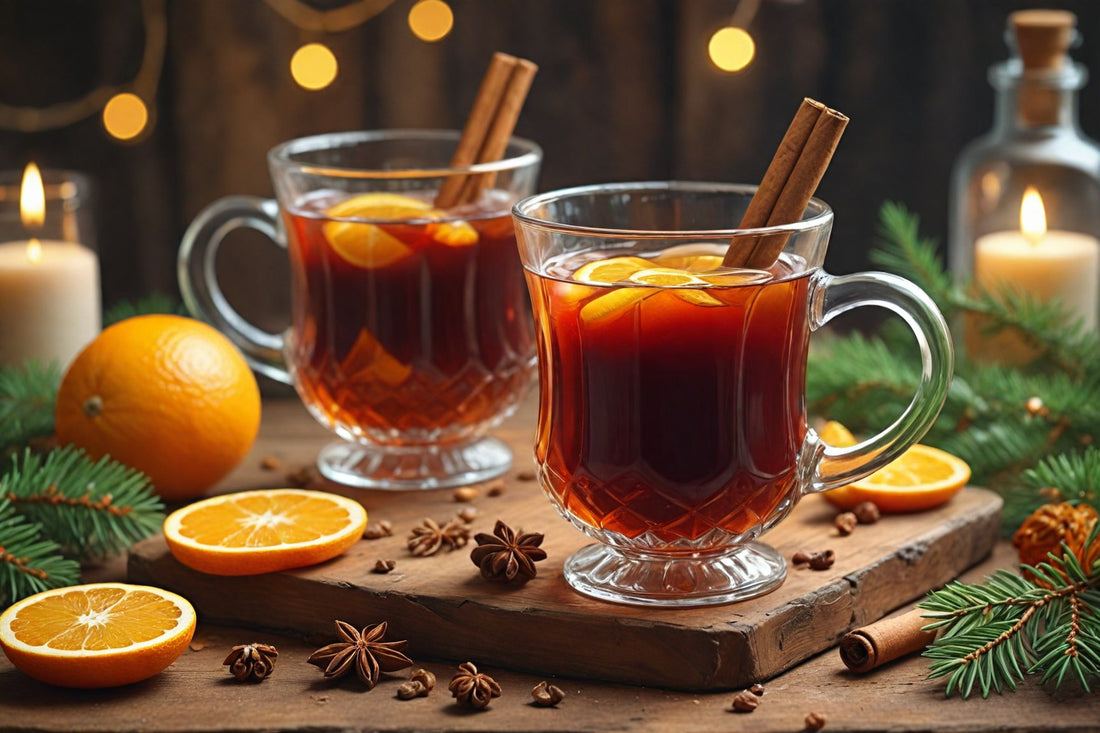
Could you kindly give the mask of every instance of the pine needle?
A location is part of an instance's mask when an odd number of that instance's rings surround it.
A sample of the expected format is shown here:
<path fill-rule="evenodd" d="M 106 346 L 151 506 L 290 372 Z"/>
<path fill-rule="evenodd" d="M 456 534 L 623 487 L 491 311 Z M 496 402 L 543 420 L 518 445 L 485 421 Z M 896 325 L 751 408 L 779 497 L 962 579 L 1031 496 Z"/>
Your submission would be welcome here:
<path fill-rule="evenodd" d="M 52 434 L 54 427 L 54 408 L 57 391 L 61 378 L 61 368 L 55 363 L 44 365 L 34 361 L 28 361 L 20 367 L 8 366 L 0 367 L 0 455 L 13 449 L 25 445 L 34 439 Z"/>
<path fill-rule="evenodd" d="M 0 610 L 25 597 L 44 590 L 75 584 L 79 580 L 80 567 L 78 563 L 62 556 L 58 544 L 42 536 L 41 528 L 18 514 L 8 500 L 0 498 Z"/>
<path fill-rule="evenodd" d="M 153 492 L 148 480 L 144 475 L 106 457 L 94 462 L 78 449 L 68 446 L 50 452 L 44 456 L 27 450 L 11 458 L 9 470 L 0 477 L 0 496 L 11 502 L 18 512 L 42 527 L 44 533 L 61 545 L 66 553 L 81 559 L 98 559 L 117 552 L 158 531 L 163 521 L 163 504 Z"/>

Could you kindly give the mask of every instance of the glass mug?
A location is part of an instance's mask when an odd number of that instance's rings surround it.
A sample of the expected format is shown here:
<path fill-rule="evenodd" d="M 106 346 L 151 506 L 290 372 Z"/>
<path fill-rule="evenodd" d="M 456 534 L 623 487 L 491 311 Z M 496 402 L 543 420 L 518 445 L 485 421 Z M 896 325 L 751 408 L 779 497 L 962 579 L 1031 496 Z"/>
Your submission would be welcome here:
<path fill-rule="evenodd" d="M 519 199 L 534 192 L 542 152 L 536 144 L 513 138 L 502 161 L 452 169 L 449 162 L 459 139 L 458 132 L 395 130 L 327 134 L 290 141 L 272 149 L 267 158 L 278 202 L 248 197 L 224 197 L 200 213 L 184 235 L 178 259 L 179 282 L 186 306 L 232 338 L 256 371 L 293 386 L 312 415 L 342 439 L 321 449 L 317 467 L 326 478 L 352 486 L 387 489 L 427 489 L 467 484 L 500 475 L 511 467 L 511 450 L 486 433 L 512 412 L 532 382 L 536 365 L 531 316 L 509 208 Z M 268 334 L 245 321 L 225 300 L 213 267 L 222 238 L 235 227 L 254 227 L 288 250 L 291 278 L 292 323 L 284 334 Z M 458 177 L 482 191 L 473 201 L 439 210 L 432 201 L 445 182 Z"/>
<path fill-rule="evenodd" d="M 732 184 L 652 182 L 587 186 L 542 194 L 520 201 L 513 210 L 538 333 L 540 401 L 535 450 L 541 485 L 563 517 L 600 543 L 580 549 L 565 562 L 564 577 L 578 591 L 605 600 L 653 606 L 713 605 L 752 597 L 777 588 L 787 573 L 781 554 L 756 539 L 788 515 L 801 496 L 851 483 L 888 463 L 927 432 L 943 405 L 954 366 L 948 327 L 931 299 L 911 282 L 880 272 L 834 277 L 821 270 L 834 215 L 825 203 L 814 199 L 798 223 L 752 230 L 735 229 L 756 188 Z M 804 390 L 810 334 L 838 314 L 869 304 L 895 311 L 912 328 L 921 351 L 921 383 L 906 412 L 884 431 L 850 448 L 827 447 L 807 423 Z M 782 254 L 769 270 L 722 268 L 721 259 L 728 247 L 750 245 L 764 236 L 786 238 Z"/>

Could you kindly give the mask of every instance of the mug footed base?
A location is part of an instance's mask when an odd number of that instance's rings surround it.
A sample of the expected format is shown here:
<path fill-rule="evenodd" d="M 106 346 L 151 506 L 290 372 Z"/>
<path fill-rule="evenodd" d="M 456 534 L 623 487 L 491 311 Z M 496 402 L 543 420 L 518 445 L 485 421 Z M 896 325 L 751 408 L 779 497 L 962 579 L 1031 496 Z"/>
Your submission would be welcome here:
<path fill-rule="evenodd" d="M 681 607 L 718 605 L 752 598 L 769 592 L 781 585 L 786 576 L 786 563 L 778 551 L 762 543 L 753 542 L 737 546 L 721 554 L 675 557 L 641 556 L 623 553 L 607 545 L 588 545 L 575 553 L 564 563 L 563 574 L 568 583 L 580 593 L 602 600 L 634 605 L 665 607 Z"/>
<path fill-rule="evenodd" d="M 342 441 L 329 444 L 320 451 L 317 461 L 319 472 L 328 480 L 355 487 L 399 491 L 447 488 L 482 482 L 503 474 L 512 466 L 512 452 L 501 440 L 487 436 L 471 441 L 445 445 L 411 446 L 400 447 L 356 444 Z"/>

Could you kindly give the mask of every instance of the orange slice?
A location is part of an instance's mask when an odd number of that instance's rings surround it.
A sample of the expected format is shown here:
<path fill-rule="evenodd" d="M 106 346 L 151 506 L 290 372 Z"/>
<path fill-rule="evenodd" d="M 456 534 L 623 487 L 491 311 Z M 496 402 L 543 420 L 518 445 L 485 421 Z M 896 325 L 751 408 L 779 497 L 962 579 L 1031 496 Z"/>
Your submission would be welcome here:
<path fill-rule="evenodd" d="M 915 444 L 898 458 L 864 479 L 824 493 L 825 498 L 837 507 L 849 509 L 864 501 L 874 502 L 883 513 L 898 513 L 919 511 L 933 508 L 948 502 L 970 479 L 971 471 L 967 463 L 952 454 L 926 445 Z"/>
<path fill-rule="evenodd" d="M 164 534 L 170 551 L 177 560 L 193 569 L 217 575 L 246 575 L 273 572 L 320 563 L 339 555 L 356 543 L 362 534 L 367 522 L 367 513 L 357 501 L 326 492 L 295 489 L 268 489 L 242 492 L 209 498 L 184 507 L 170 514 L 164 522 Z"/>
<path fill-rule="evenodd" d="M 841 423 L 834 420 L 829 420 L 823 427 L 819 433 L 819 438 L 828 445 L 835 447 L 847 447 L 854 446 L 857 441 L 850 431 Z"/>
<path fill-rule="evenodd" d="M 650 285 L 677 288 L 675 292 L 680 299 L 692 304 L 706 307 L 723 306 L 723 302 L 701 290 L 693 289 L 678 290 L 678 288 L 693 285 L 707 285 L 705 280 L 689 272 L 672 268 L 651 268 L 630 274 L 628 279 L 632 281 Z"/>
<path fill-rule="evenodd" d="M 476 229 L 466 221 L 457 220 L 446 222 L 434 222 L 427 225 L 427 232 L 434 241 L 454 247 L 461 247 L 474 245 L 478 243 L 479 237 Z"/>
<path fill-rule="evenodd" d="M 589 301 L 580 309 L 580 317 L 583 322 L 590 322 L 604 320 L 627 313 L 633 305 L 656 293 L 656 291 L 640 288 L 619 288 L 610 290 L 606 293 Z"/>
<path fill-rule="evenodd" d="M 630 256 L 608 258 L 588 263 L 583 266 L 573 273 L 573 279 L 580 282 L 604 284 L 612 284 L 627 280 L 630 275 L 639 271 L 651 268 L 653 263 L 642 258 Z"/>
<path fill-rule="evenodd" d="M 195 629 L 196 615 L 190 603 L 178 595 L 158 588 L 118 583 L 100 583 L 52 589 L 26 598 L 10 606 L 0 617 L 0 646 L 13 665 L 31 677 L 53 685 L 78 688 L 100 688 L 129 684 L 152 677 L 175 661 L 189 645 Z"/>
<path fill-rule="evenodd" d="M 409 255 L 412 250 L 399 239 L 376 225 L 346 220 L 355 218 L 402 221 L 413 219 L 429 219 L 439 217 L 428 202 L 401 195 L 381 192 L 359 195 L 341 202 L 327 210 L 326 216 L 338 220 L 325 223 L 322 230 L 334 251 L 347 261 L 359 267 L 369 269 L 385 267 Z"/>

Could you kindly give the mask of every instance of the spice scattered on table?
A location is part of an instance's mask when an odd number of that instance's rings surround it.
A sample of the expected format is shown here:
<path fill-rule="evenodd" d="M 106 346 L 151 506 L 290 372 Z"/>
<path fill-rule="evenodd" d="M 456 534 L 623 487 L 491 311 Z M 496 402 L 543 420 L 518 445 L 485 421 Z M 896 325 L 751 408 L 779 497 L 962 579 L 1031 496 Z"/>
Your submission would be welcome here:
<path fill-rule="evenodd" d="M 266 678 L 272 673 L 278 654 L 275 646 L 259 643 L 234 646 L 222 664 L 229 667 L 229 672 L 238 680 L 244 682 L 259 682 Z"/>
<path fill-rule="evenodd" d="M 318 649 L 306 661 L 322 669 L 325 679 L 334 680 L 343 677 L 354 668 L 356 675 L 371 690 L 378 682 L 383 673 L 390 673 L 412 666 L 412 660 L 402 652 L 408 644 L 406 640 L 383 642 L 388 622 L 383 622 L 358 630 L 347 622 L 335 620 L 336 632 L 342 641 Z"/>
<path fill-rule="evenodd" d="M 406 540 L 409 551 L 415 556 L 424 557 L 434 555 L 441 549 L 453 550 L 464 546 L 468 543 L 470 533 L 467 524 L 457 517 L 441 525 L 431 518 L 425 518 L 420 525 L 412 529 Z"/>
<path fill-rule="evenodd" d="M 546 558 L 546 552 L 540 546 L 545 536 L 540 533 L 518 533 L 498 519 L 491 534 L 479 533 L 473 538 L 478 545 L 471 553 L 471 561 L 480 568 L 481 574 L 485 579 L 502 582 L 510 582 L 517 579 L 524 581 L 535 577 L 537 573 L 535 563 Z"/>
<path fill-rule="evenodd" d="M 368 525 L 363 534 L 363 538 L 370 540 L 391 536 L 393 535 L 392 524 L 387 520 L 382 520 Z"/>
<path fill-rule="evenodd" d="M 478 514 L 477 509 L 471 506 L 472 507 L 464 507 L 457 515 L 459 519 L 468 524 L 474 520 Z"/>
<path fill-rule="evenodd" d="M 396 566 L 396 561 L 391 559 L 378 559 L 370 572 L 377 574 L 385 574 L 391 572 Z"/>
<path fill-rule="evenodd" d="M 872 524 L 877 522 L 881 517 L 881 513 L 877 505 L 870 501 L 863 501 L 856 505 L 852 510 L 860 524 Z"/>
<path fill-rule="evenodd" d="M 834 520 L 834 524 L 840 536 L 847 536 L 853 533 L 859 522 L 857 515 L 853 512 L 842 512 L 837 514 Z"/>
<path fill-rule="evenodd" d="M 467 487 L 461 487 L 454 490 L 453 497 L 456 502 L 471 502 L 480 496 L 480 490 L 476 487 L 469 486 Z"/>
<path fill-rule="evenodd" d="M 827 720 L 823 714 L 815 712 L 811 712 L 806 715 L 804 720 L 805 726 L 805 730 L 810 731 L 818 731 L 824 728 Z"/>
<path fill-rule="evenodd" d="M 459 665 L 458 672 L 450 682 L 449 689 L 456 702 L 459 706 L 477 709 L 483 709 L 487 707 L 493 698 L 500 697 L 502 693 L 502 688 L 490 675 L 479 673 L 475 664 L 471 662 L 466 662 Z"/>
<path fill-rule="evenodd" d="M 546 681 L 542 681 L 535 685 L 531 692 L 534 704 L 540 707 L 552 707 L 558 704 L 564 699 L 565 693 L 561 688 Z"/>
<path fill-rule="evenodd" d="M 806 565 L 813 570 L 822 570 L 830 568 L 835 563 L 835 553 L 830 548 L 819 552 L 812 552 L 800 551 L 795 553 L 792 557 L 792 562 L 797 566 L 802 565 Z"/>
<path fill-rule="evenodd" d="M 760 703 L 761 698 L 749 690 L 743 690 L 734 697 L 731 704 L 731 709 L 736 712 L 750 713 L 756 710 Z"/>
<path fill-rule="evenodd" d="M 265 455 L 261 460 L 260 464 L 261 470 L 270 471 L 278 470 L 282 464 L 281 460 L 277 456 L 271 455 Z"/>

